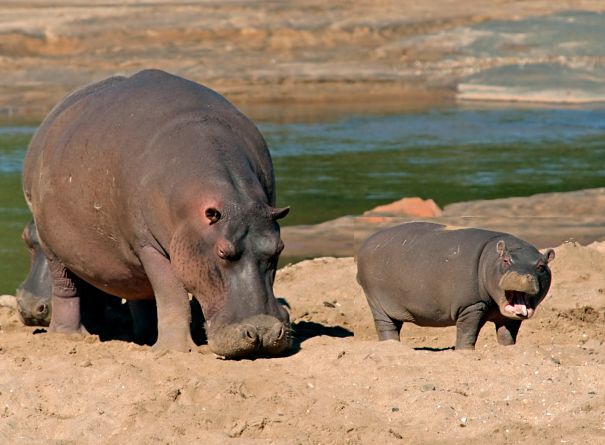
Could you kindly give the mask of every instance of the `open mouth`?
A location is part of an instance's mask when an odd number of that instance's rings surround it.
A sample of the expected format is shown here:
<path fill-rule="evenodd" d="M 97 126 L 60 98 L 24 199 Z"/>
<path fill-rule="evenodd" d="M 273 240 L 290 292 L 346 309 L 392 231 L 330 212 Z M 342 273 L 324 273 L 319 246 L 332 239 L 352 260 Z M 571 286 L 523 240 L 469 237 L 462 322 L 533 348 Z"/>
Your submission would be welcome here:
<path fill-rule="evenodd" d="M 518 291 L 506 290 L 505 293 L 507 303 L 504 307 L 505 311 L 520 318 L 528 318 L 532 316 L 534 311 L 530 304 L 529 295 L 523 292 Z"/>

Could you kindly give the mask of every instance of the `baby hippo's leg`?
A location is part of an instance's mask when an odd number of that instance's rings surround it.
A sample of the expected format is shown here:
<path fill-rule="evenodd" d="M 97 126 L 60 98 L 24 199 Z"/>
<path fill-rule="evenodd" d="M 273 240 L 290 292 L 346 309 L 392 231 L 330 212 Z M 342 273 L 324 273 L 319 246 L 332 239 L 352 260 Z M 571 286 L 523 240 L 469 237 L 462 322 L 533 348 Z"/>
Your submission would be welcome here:
<path fill-rule="evenodd" d="M 498 320 L 494 322 L 496 327 L 498 344 L 507 346 L 516 344 L 516 338 L 521 324 L 521 320 Z"/>
<path fill-rule="evenodd" d="M 400 331 L 402 327 L 403 323 L 402 321 L 394 320 L 387 315 L 381 310 L 371 306 L 373 316 L 378 337 L 380 341 L 389 340 L 400 340 Z"/>
<path fill-rule="evenodd" d="M 467 307 L 462 310 L 459 315 L 456 324 L 457 329 L 455 350 L 459 350 L 467 349 L 474 350 L 480 329 L 484 325 L 487 308 L 485 303 L 480 302 Z"/>

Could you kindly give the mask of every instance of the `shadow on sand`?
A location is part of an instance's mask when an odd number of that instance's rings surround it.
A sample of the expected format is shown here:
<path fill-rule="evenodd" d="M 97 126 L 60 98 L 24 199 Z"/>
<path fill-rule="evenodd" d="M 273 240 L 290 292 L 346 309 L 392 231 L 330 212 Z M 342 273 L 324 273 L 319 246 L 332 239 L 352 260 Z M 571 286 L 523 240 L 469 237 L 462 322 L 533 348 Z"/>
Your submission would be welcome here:
<path fill-rule="evenodd" d="M 414 347 L 413 349 L 417 351 L 421 351 L 440 352 L 452 350 L 456 350 L 455 349 L 454 345 L 449 347 L 436 348 L 434 347 Z"/>

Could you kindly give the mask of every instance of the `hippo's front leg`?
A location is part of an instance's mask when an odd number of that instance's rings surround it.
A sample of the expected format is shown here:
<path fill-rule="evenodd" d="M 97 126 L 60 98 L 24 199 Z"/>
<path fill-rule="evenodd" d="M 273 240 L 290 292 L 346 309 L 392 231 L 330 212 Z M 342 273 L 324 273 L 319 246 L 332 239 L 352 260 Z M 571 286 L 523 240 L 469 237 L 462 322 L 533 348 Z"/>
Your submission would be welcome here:
<path fill-rule="evenodd" d="M 516 339 L 522 320 L 495 320 L 494 323 L 496 327 L 498 344 L 506 346 L 513 345 L 516 343 Z"/>
<path fill-rule="evenodd" d="M 485 318 L 487 311 L 487 304 L 480 302 L 463 309 L 459 314 L 456 323 L 457 330 L 456 335 L 456 342 L 455 349 L 458 350 L 468 349 L 473 350 L 475 347 L 479 332 L 485 322 Z"/>
<path fill-rule="evenodd" d="M 156 300 L 158 324 L 158 339 L 152 348 L 157 349 L 166 349 L 184 352 L 190 351 L 196 347 L 191 338 L 190 329 L 191 314 L 188 294 L 180 281 L 174 273 L 170 261 L 155 249 L 150 247 L 144 247 L 140 252 L 139 257 L 144 267 L 146 273 L 153 288 Z"/>

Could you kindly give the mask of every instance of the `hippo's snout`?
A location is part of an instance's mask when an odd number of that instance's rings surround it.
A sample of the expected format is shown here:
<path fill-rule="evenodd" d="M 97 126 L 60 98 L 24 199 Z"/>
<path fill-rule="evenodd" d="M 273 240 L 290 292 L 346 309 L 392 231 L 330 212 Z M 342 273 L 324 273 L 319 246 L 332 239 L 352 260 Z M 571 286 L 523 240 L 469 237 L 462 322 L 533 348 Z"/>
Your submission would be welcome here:
<path fill-rule="evenodd" d="M 511 271 L 502 276 L 500 283 L 500 288 L 506 291 L 515 291 L 533 295 L 538 294 L 539 288 L 536 278 L 530 274 L 520 274 L 514 271 Z"/>
<path fill-rule="evenodd" d="M 289 324 L 283 322 L 272 316 L 266 315 L 258 315 L 247 319 L 240 323 L 227 325 L 216 329 L 210 329 L 208 333 L 208 344 L 213 352 L 226 358 L 242 358 L 256 356 L 272 356 L 279 355 L 291 347 L 290 329 Z"/>
<path fill-rule="evenodd" d="M 538 296 L 540 288 L 536 277 L 530 274 L 520 274 L 514 271 L 510 271 L 502 277 L 499 284 L 505 295 L 505 301 L 500 311 L 506 316 L 521 319 L 525 319 L 530 318 L 534 315 L 535 309 L 539 301 Z"/>
<path fill-rule="evenodd" d="M 27 326 L 49 326 L 51 315 L 51 307 L 49 299 L 37 297 L 29 292 L 18 288 L 16 295 L 17 307 L 19 315 L 23 323 Z"/>

